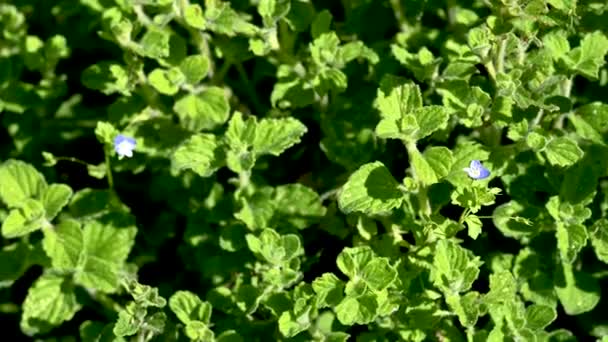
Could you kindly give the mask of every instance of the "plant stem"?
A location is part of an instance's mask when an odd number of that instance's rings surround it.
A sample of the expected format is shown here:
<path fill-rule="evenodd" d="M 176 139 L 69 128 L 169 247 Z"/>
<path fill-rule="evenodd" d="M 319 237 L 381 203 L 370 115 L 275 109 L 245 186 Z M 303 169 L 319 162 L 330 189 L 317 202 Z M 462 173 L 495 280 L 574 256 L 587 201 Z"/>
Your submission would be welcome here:
<path fill-rule="evenodd" d="M 417 148 L 415 141 L 405 141 L 406 150 L 407 149 L 411 167 L 412 167 L 413 178 L 417 181 L 418 185 L 418 200 L 421 213 L 427 217 L 431 215 L 432 211 L 428 197 L 428 189 L 420 180 L 417 175 L 417 171 L 412 163 L 414 153 L 420 153 Z"/>
<path fill-rule="evenodd" d="M 68 161 L 83 165 L 87 166 L 92 165 L 79 159 L 72 157 L 53 157 L 58 161 Z"/>
<path fill-rule="evenodd" d="M 109 189 L 113 191 L 114 189 L 114 185 L 111 167 L 110 156 L 110 151 L 106 148 L 104 152 L 105 156 L 106 171 Z"/>
<path fill-rule="evenodd" d="M 249 186 L 250 182 L 250 171 L 244 171 L 239 173 L 239 187 L 242 189 L 244 189 Z"/>
<path fill-rule="evenodd" d="M 506 47 L 507 43 L 505 38 L 501 39 L 499 44 L 498 53 L 496 57 L 496 63 L 495 61 L 496 67 L 496 72 L 499 73 L 504 73 L 504 66 L 506 51 Z"/>
<path fill-rule="evenodd" d="M 466 218 L 470 213 L 471 212 L 469 208 L 465 208 L 465 209 L 461 215 L 459 220 L 459 224 L 463 224 L 463 223 Z"/>

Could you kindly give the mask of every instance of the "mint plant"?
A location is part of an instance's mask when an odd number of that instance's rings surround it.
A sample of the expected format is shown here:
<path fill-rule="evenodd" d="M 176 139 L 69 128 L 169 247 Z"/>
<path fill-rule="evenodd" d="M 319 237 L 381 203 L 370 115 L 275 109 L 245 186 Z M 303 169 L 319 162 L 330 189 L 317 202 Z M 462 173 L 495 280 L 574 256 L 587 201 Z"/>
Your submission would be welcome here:
<path fill-rule="evenodd" d="M 0 104 L 2 139 L 0 152 L 0 317 L 8 340 L 163 341 L 608 341 L 605 297 L 608 256 L 608 66 L 607 4 L 601 1 L 442 1 L 384 0 L 368 1 L 268 0 L 110 0 L 52 1 L 21 0 L 0 4 Z"/>

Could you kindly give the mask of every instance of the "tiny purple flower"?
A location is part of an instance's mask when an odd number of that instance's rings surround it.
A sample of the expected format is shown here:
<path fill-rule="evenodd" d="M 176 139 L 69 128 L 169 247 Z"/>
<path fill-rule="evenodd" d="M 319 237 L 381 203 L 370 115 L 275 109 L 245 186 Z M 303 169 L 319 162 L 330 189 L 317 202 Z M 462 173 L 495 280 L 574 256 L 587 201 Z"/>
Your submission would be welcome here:
<path fill-rule="evenodd" d="M 124 157 L 132 157 L 136 144 L 136 140 L 132 138 L 120 134 L 114 138 L 114 149 L 118 155 L 121 160 Z"/>
<path fill-rule="evenodd" d="M 489 177 L 490 173 L 488 169 L 483 166 L 479 160 L 472 160 L 470 163 L 469 167 L 463 169 L 469 176 L 470 177 L 477 180 L 485 179 L 485 178 Z"/>

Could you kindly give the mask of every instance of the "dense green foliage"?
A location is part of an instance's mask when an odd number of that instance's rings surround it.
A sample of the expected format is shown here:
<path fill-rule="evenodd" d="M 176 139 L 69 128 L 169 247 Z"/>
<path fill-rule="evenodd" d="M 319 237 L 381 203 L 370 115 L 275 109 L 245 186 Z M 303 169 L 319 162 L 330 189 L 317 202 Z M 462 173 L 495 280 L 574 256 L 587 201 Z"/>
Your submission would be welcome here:
<path fill-rule="evenodd" d="M 604 0 L 204 0 L 16 0 L 0 3 L 0 225 L 0 320 L 6 341 L 37 339 L 48 341 L 457 341 L 545 341 L 608 340 L 608 267 L 608 67 L 608 3 Z"/>

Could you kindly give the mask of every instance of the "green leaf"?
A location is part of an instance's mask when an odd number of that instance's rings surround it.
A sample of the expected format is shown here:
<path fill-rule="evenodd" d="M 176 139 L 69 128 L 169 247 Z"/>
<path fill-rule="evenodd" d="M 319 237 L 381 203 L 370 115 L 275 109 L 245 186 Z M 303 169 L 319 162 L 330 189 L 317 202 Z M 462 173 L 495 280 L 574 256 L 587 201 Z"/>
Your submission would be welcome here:
<path fill-rule="evenodd" d="M 81 341 L 104 342 L 127 342 L 124 338 L 115 336 L 113 332 L 112 333 L 113 324 L 106 324 L 96 321 L 90 321 L 90 320 L 82 323 L 79 328 L 80 336 Z"/>
<path fill-rule="evenodd" d="M 181 73 L 179 69 L 173 68 L 166 70 L 159 68 L 155 68 L 148 76 L 148 80 L 151 86 L 155 88 L 159 92 L 166 95 L 175 95 L 179 90 L 180 85 L 183 83 L 185 76 Z"/>
<path fill-rule="evenodd" d="M 408 150 L 411 164 L 413 168 L 414 177 L 424 185 L 427 186 L 437 183 L 438 181 L 437 177 L 434 170 L 419 151 L 415 147 Z"/>
<path fill-rule="evenodd" d="M 582 106 L 576 109 L 576 114 L 585 120 L 591 126 L 600 133 L 606 133 L 608 130 L 608 104 L 596 101 Z"/>
<path fill-rule="evenodd" d="M 492 220 L 495 226 L 506 236 L 516 238 L 520 238 L 525 236 L 529 236 L 538 232 L 538 227 L 535 227 L 528 223 L 529 220 L 525 217 L 520 216 L 526 208 L 521 204 L 515 201 L 511 201 L 497 206 L 492 215 Z M 539 209 L 528 209 L 528 211 L 532 211 L 532 213 L 537 213 Z M 514 217 L 519 218 L 518 220 L 513 220 Z M 525 215 L 529 217 L 531 216 Z"/>
<path fill-rule="evenodd" d="M 310 311 L 310 305 L 307 311 L 297 316 L 291 311 L 286 311 L 281 314 L 278 321 L 279 330 L 284 337 L 290 338 L 295 336 L 309 328 L 311 324 Z"/>
<path fill-rule="evenodd" d="M 44 216 L 45 214 L 44 208 L 41 202 L 29 198 L 22 203 L 22 208 L 18 209 L 12 209 L 2 224 L 2 236 L 8 239 L 23 236 L 39 229 L 44 226 L 48 226 L 49 223 Z"/>
<path fill-rule="evenodd" d="M 137 280 L 130 278 L 123 280 L 123 285 L 128 293 L 130 293 L 134 300 L 138 305 L 145 307 L 152 307 L 163 308 L 166 304 L 166 300 L 160 296 L 158 288 L 152 287 L 151 286 L 139 283 Z"/>
<path fill-rule="evenodd" d="M 261 233 L 259 237 L 257 237 L 252 234 L 246 234 L 246 240 L 249 248 L 253 253 L 258 255 L 263 259 L 268 262 L 275 265 L 283 265 L 287 263 L 291 260 L 303 254 L 300 239 L 294 234 L 281 235 L 271 229 L 264 229 Z"/>
<path fill-rule="evenodd" d="M 273 217 L 273 221 L 278 221 L 283 225 L 288 224 L 298 229 L 304 229 L 319 221 L 326 214 L 326 209 L 322 204 L 319 195 L 312 189 L 300 184 L 290 184 L 276 187 L 273 200 L 275 204 L 276 209 Z"/>
<path fill-rule="evenodd" d="M 223 332 L 216 338 L 216 342 L 245 342 L 245 340 L 234 330 L 227 330 Z"/>
<path fill-rule="evenodd" d="M 271 26 L 275 24 L 275 22 L 284 17 L 290 11 L 291 5 L 291 1 L 287 0 L 261 0 L 258 4 L 258 12 L 263 19 L 266 26 Z"/>
<path fill-rule="evenodd" d="M 47 220 L 51 220 L 60 212 L 62 208 L 66 206 L 69 202 L 73 193 L 72 189 L 68 186 L 64 184 L 51 184 L 47 189 L 43 196 L 42 201 L 46 212 L 46 216 Z"/>
<path fill-rule="evenodd" d="M 362 272 L 364 268 L 375 256 L 373 250 L 368 246 L 361 246 L 352 248 L 348 247 L 344 248 L 337 258 L 337 265 L 340 270 L 351 279 L 359 276 Z"/>
<path fill-rule="evenodd" d="M 57 275 L 45 274 L 40 277 L 30 288 L 23 303 L 23 311 L 20 324 L 21 329 L 25 334 L 30 335 L 45 333 L 64 322 L 71 320 L 74 315 L 80 310 L 80 306 L 73 291 L 73 287 L 66 278 Z"/>
<path fill-rule="evenodd" d="M 474 256 L 472 252 L 464 248 L 449 240 L 440 240 L 436 246 L 433 261 L 433 277 L 435 284 L 441 288 L 448 289 L 454 292 L 463 292 L 469 290 L 479 274 L 479 268 L 482 264 L 478 257 Z"/>
<path fill-rule="evenodd" d="M 135 303 L 136 302 L 130 302 L 126 307 L 126 308 L 119 311 L 117 321 L 114 326 L 113 332 L 116 336 L 121 337 L 130 336 L 136 334 L 144 324 L 147 313 L 146 308 Z"/>
<path fill-rule="evenodd" d="M 438 130 L 446 127 L 448 121 L 449 115 L 448 111 L 443 106 L 427 106 L 423 107 L 422 96 L 418 86 L 401 78 L 393 76 L 385 76 L 382 80 L 376 96 L 375 105 L 380 112 L 382 119 L 376 128 L 377 134 L 383 138 L 395 138 L 413 141 L 422 139 Z"/>
<path fill-rule="evenodd" d="M 362 324 L 363 325 L 371 323 L 376 317 L 377 303 L 374 295 L 365 295 L 357 298 L 349 297 L 345 297 L 343 301 L 337 306 L 335 308 L 336 315 L 341 324 L 346 325 Z"/>
<path fill-rule="evenodd" d="M 126 96 L 130 95 L 133 88 L 133 84 L 130 84 L 129 73 L 123 66 L 109 61 L 104 61 L 97 64 L 92 65 L 83 71 L 81 77 L 81 81 L 85 87 L 95 90 L 98 90 L 107 95 L 115 93 L 119 93 Z"/>
<path fill-rule="evenodd" d="M 169 298 L 169 306 L 171 309 L 182 323 L 187 324 L 193 321 L 199 321 L 205 324 L 209 324 L 211 316 L 211 312 L 212 308 L 210 303 L 201 301 L 199 297 L 193 293 L 188 291 L 177 291 Z"/>
<path fill-rule="evenodd" d="M 477 86 L 470 86 L 467 81 L 461 79 L 444 82 L 437 91 L 443 96 L 443 105 L 459 116 L 459 123 L 471 128 L 481 126 L 486 119 L 486 114 L 489 110 L 492 101 L 490 95 Z"/>
<path fill-rule="evenodd" d="M 138 51 L 141 55 L 147 57 L 157 59 L 165 58 L 169 56 L 170 52 L 170 36 L 168 32 L 157 29 L 152 26 L 148 26 L 148 29 L 141 39 L 140 44 Z"/>
<path fill-rule="evenodd" d="M 408 69 L 412 71 L 416 79 L 420 81 L 430 80 L 437 74 L 439 66 L 442 60 L 441 58 L 435 58 L 432 53 L 426 47 L 422 47 L 417 53 L 411 53 L 397 44 L 391 44 L 391 51 L 395 58 Z"/>
<path fill-rule="evenodd" d="M 608 219 L 602 218 L 595 222 L 590 229 L 590 240 L 596 255 L 599 260 L 605 263 L 608 263 Z"/>
<path fill-rule="evenodd" d="M 332 273 L 325 273 L 314 280 L 312 284 L 312 287 L 317 295 L 316 300 L 316 304 L 318 308 L 330 307 L 334 307 L 340 303 L 344 295 L 344 282 Z"/>
<path fill-rule="evenodd" d="M 555 309 L 549 306 L 533 304 L 526 308 L 526 326 L 533 330 L 542 330 L 557 318 L 557 313 Z"/>
<path fill-rule="evenodd" d="M 571 64 L 571 69 L 588 78 L 597 79 L 599 70 L 604 64 L 605 55 L 608 53 L 608 39 L 601 31 L 597 31 L 585 35 L 580 46 L 574 49 L 568 53 L 569 64 Z"/>
<path fill-rule="evenodd" d="M 31 198 L 41 199 L 47 191 L 47 184 L 43 176 L 32 166 L 24 162 L 10 159 L 0 165 L 0 198 L 9 208 L 13 208 L 22 206 L 24 201 Z"/>
<path fill-rule="evenodd" d="M 224 89 L 217 87 L 210 87 L 197 94 L 189 94 L 181 98 L 175 102 L 173 109 L 179 117 L 181 126 L 191 131 L 196 132 L 203 130 L 211 130 L 223 124 L 228 120 L 230 108 L 228 101 L 225 94 Z"/>
<path fill-rule="evenodd" d="M 232 9 L 229 2 L 214 0 L 205 2 L 205 16 L 207 28 L 217 33 L 226 35 L 232 37 L 240 33 L 246 36 L 251 36 L 257 33 L 258 29 L 256 26 L 250 23 L 241 15 Z"/>
<path fill-rule="evenodd" d="M 556 276 L 555 283 L 555 291 L 567 315 L 578 315 L 592 310 L 600 302 L 600 286 L 597 279 L 593 278 L 590 274 L 573 270 L 573 266 L 570 263 L 562 262 L 562 272 Z"/>
<path fill-rule="evenodd" d="M 418 123 L 419 129 L 416 133 L 416 140 L 419 140 L 429 135 L 438 130 L 443 129 L 446 127 L 449 117 L 449 113 L 444 107 L 440 106 L 427 106 L 418 109 L 414 112 L 414 116 L 415 116 Z"/>
<path fill-rule="evenodd" d="M 333 16 L 328 10 L 324 9 L 317 14 L 311 24 L 311 36 L 316 39 L 323 34 L 329 32 L 331 23 Z"/>
<path fill-rule="evenodd" d="M 415 84 L 406 82 L 405 80 L 394 76 L 385 76 L 381 81 L 374 104 L 379 111 L 382 119 L 376 128 L 377 134 L 382 138 L 413 138 L 419 127 L 415 117 L 412 112 L 422 107 L 422 98 L 419 87 Z"/>
<path fill-rule="evenodd" d="M 239 151 L 246 150 L 252 145 L 255 138 L 257 123 L 256 117 L 252 116 L 248 116 L 246 121 L 243 118 L 243 113 L 236 111 L 231 118 L 228 124 L 228 128 L 225 134 L 225 138 L 227 141 L 228 145 L 232 150 Z"/>
<path fill-rule="evenodd" d="M 605 144 L 602 135 L 590 124 L 584 119 L 578 116 L 573 114 L 568 116 L 569 121 L 572 123 L 578 135 L 585 139 L 587 139 L 593 142 L 601 145 Z"/>
<path fill-rule="evenodd" d="M 568 41 L 568 37 L 566 32 L 560 30 L 556 30 L 549 33 L 544 36 L 542 40 L 544 48 L 550 52 L 551 56 L 555 61 L 565 56 L 570 50 L 570 45 Z"/>
<path fill-rule="evenodd" d="M 44 157 L 45 162 L 43 165 L 47 167 L 51 167 L 56 165 L 58 161 L 54 155 L 46 151 L 43 151 L 42 153 L 43 159 Z"/>
<path fill-rule="evenodd" d="M 84 287 L 93 288 L 106 293 L 112 293 L 118 290 L 120 275 L 127 257 L 134 243 L 134 239 L 138 229 L 133 224 L 132 219 L 114 214 L 110 214 L 107 218 L 108 222 L 91 221 L 86 223 L 83 229 L 83 251 L 84 255 L 81 259 L 80 271 L 75 276 L 75 281 Z"/>
<path fill-rule="evenodd" d="M 560 252 L 561 257 L 564 262 L 573 263 L 580 251 L 587 243 L 588 236 L 585 226 L 581 224 L 565 224 L 558 222 L 556 231 L 558 248 Z"/>
<path fill-rule="evenodd" d="M 262 229 L 268 227 L 276 208 L 275 203 L 272 198 L 273 189 L 269 187 L 263 187 L 250 196 L 244 196 L 238 201 L 242 208 L 233 216 L 245 223 L 250 230 Z"/>
<path fill-rule="evenodd" d="M 277 156 L 290 147 L 299 142 L 302 135 L 307 132 L 307 128 L 299 121 L 293 118 L 271 119 L 264 119 L 259 122 L 252 115 L 245 120 L 240 112 L 235 112 L 229 123 L 226 139 L 230 148 L 227 154 L 227 163 L 231 170 L 238 173 L 250 170 L 253 166 L 258 156 L 266 154 Z"/>
<path fill-rule="evenodd" d="M 24 242 L 18 242 L 3 247 L 0 251 L 0 289 L 11 286 L 29 267 L 33 263 L 32 256 L 33 252 L 33 247 Z"/>
<path fill-rule="evenodd" d="M 547 138 L 543 135 L 533 131 L 528 134 L 526 138 L 526 142 L 529 147 L 535 151 L 539 151 L 543 149 L 544 149 L 547 144 Z"/>
<path fill-rule="evenodd" d="M 390 264 L 388 258 L 378 257 L 373 259 L 368 263 L 365 266 L 361 272 L 361 277 L 372 290 L 377 291 L 382 291 L 391 285 L 395 280 L 397 276 L 397 271 Z"/>
<path fill-rule="evenodd" d="M 479 26 L 474 28 L 469 31 L 467 37 L 467 41 L 468 45 L 473 53 L 483 59 L 487 55 L 490 50 L 492 46 L 492 42 L 496 39 L 489 28 L 485 26 Z"/>
<path fill-rule="evenodd" d="M 185 77 L 187 82 L 193 85 L 197 84 L 203 79 L 207 76 L 209 69 L 209 62 L 208 58 L 202 55 L 194 55 L 186 57 L 180 64 L 179 67 L 181 71 Z"/>
<path fill-rule="evenodd" d="M 184 19 L 187 24 L 192 27 L 196 29 L 204 30 L 206 27 L 206 21 L 203 15 L 203 10 L 199 4 L 187 4 L 184 10 Z"/>
<path fill-rule="evenodd" d="M 80 223 L 75 220 L 64 220 L 53 229 L 47 229 L 43 230 L 44 234 L 42 245 L 46 253 L 51 259 L 53 268 L 73 272 L 82 262 L 80 259 L 83 246 L 83 234 Z"/>
<path fill-rule="evenodd" d="M 208 326 L 202 322 L 196 321 L 191 321 L 186 324 L 185 330 L 186 334 L 191 340 L 198 341 L 214 341 L 214 334 L 212 330 Z"/>
<path fill-rule="evenodd" d="M 288 24 L 293 31 L 298 32 L 302 32 L 307 31 L 309 26 L 313 20 L 315 15 L 315 10 L 313 4 L 309 2 L 296 1 L 291 3 L 291 8 L 289 12 L 285 18 L 283 18 Z M 318 37 L 313 35 L 313 39 L 314 38 Z"/>
<path fill-rule="evenodd" d="M 348 180 L 341 190 L 338 197 L 338 203 L 341 211 L 347 214 L 357 211 L 365 214 L 372 215 L 385 213 L 400 206 L 403 200 L 403 195 L 398 187 L 399 185 L 390 172 L 381 162 L 373 162 L 362 166 L 350 176 Z"/>
<path fill-rule="evenodd" d="M 99 142 L 103 144 L 109 144 L 107 145 L 113 144 L 114 139 L 120 132 L 110 123 L 102 121 L 98 121 L 95 130 L 95 134 Z"/>
<path fill-rule="evenodd" d="M 306 126 L 296 119 L 290 118 L 282 118 L 280 119 L 264 119 L 259 122 L 256 127 L 255 136 L 253 142 L 253 150 L 257 155 L 268 154 L 278 156 L 290 147 L 300 142 L 301 137 L 307 132 Z"/>
<path fill-rule="evenodd" d="M 546 146 L 544 150 L 548 160 L 552 165 L 565 166 L 569 166 L 575 163 L 583 156 L 583 152 L 580 148 L 575 141 L 565 137 L 558 137 L 550 141 Z"/>
<path fill-rule="evenodd" d="M 447 176 L 452 168 L 453 158 L 452 152 L 448 148 L 441 146 L 433 146 L 428 148 L 424 150 L 423 156 L 426 161 L 433 170 L 438 180 Z"/>
<path fill-rule="evenodd" d="M 184 170 L 191 170 L 202 177 L 210 177 L 221 165 L 219 150 L 220 146 L 215 135 L 211 134 L 195 134 L 178 147 L 173 154 L 172 159 L 172 168 L 179 171 Z"/>
<path fill-rule="evenodd" d="M 482 230 L 482 223 L 480 219 L 477 215 L 476 215 L 471 214 L 466 216 L 465 220 L 464 220 L 467 225 L 468 229 L 468 234 L 471 238 L 475 240 L 478 237 Z"/>

